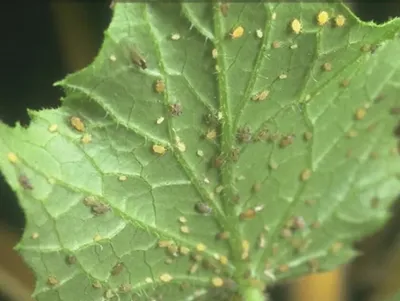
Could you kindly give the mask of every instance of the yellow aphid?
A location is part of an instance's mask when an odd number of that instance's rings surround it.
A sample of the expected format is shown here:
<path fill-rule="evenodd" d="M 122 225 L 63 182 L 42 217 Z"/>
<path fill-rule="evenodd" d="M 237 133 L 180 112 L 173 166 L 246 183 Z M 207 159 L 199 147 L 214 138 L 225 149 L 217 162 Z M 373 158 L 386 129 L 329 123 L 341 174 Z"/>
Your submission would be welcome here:
<path fill-rule="evenodd" d="M 243 240 L 242 243 L 242 256 L 241 256 L 243 260 L 247 259 L 249 255 L 249 248 L 250 246 L 248 241 L 247 240 Z"/>
<path fill-rule="evenodd" d="M 196 247 L 197 251 L 202 252 L 206 250 L 206 246 L 204 244 L 200 243 L 196 245 Z"/>
<path fill-rule="evenodd" d="M 310 178 L 312 173 L 310 169 L 304 169 L 302 172 L 300 177 L 302 181 L 306 181 Z"/>
<path fill-rule="evenodd" d="M 223 255 L 219 257 L 219 260 L 221 264 L 226 265 L 228 262 L 228 260 L 226 256 Z"/>
<path fill-rule="evenodd" d="M 35 232 L 34 231 L 31 235 L 31 238 L 35 240 L 35 239 L 39 238 L 39 233 Z"/>
<path fill-rule="evenodd" d="M 171 39 L 176 41 L 177 40 L 181 39 L 180 38 L 180 34 L 179 33 L 175 33 L 171 35 Z"/>
<path fill-rule="evenodd" d="M 115 62 L 117 59 L 115 55 L 110 55 L 109 59 L 113 62 Z"/>
<path fill-rule="evenodd" d="M 182 246 L 179 247 L 179 252 L 181 255 L 185 255 L 189 254 L 190 251 L 189 248 Z"/>
<path fill-rule="evenodd" d="M 360 108 L 356 110 L 355 117 L 357 120 L 361 120 L 365 117 L 366 113 L 366 110 L 364 108 Z"/>
<path fill-rule="evenodd" d="M 91 142 L 92 140 L 92 136 L 89 134 L 84 134 L 81 139 L 81 141 L 83 144 L 87 144 Z"/>
<path fill-rule="evenodd" d="M 7 154 L 8 159 L 11 163 L 15 164 L 18 160 L 18 159 L 15 153 L 10 152 L 10 153 Z"/>
<path fill-rule="evenodd" d="M 162 282 L 170 282 L 173 278 L 170 274 L 166 273 L 164 274 L 163 274 L 159 277 Z"/>
<path fill-rule="evenodd" d="M 165 85 L 164 81 L 160 80 L 157 80 L 155 83 L 155 91 L 158 93 L 163 93 L 165 90 Z"/>
<path fill-rule="evenodd" d="M 123 175 L 119 176 L 118 180 L 119 178 L 119 182 L 120 180 L 122 182 L 127 180 L 127 176 Z"/>
<path fill-rule="evenodd" d="M 190 232 L 190 230 L 188 226 L 185 225 L 180 227 L 180 231 L 185 234 L 191 233 Z"/>
<path fill-rule="evenodd" d="M 341 27 L 344 26 L 345 22 L 346 22 L 346 18 L 342 15 L 339 15 L 335 17 L 335 24 L 337 27 Z"/>
<path fill-rule="evenodd" d="M 48 129 L 49 131 L 49 132 L 53 133 L 57 131 L 58 127 L 58 125 L 57 124 L 54 124 L 50 125 Z"/>
<path fill-rule="evenodd" d="M 164 248 L 168 247 L 172 244 L 174 243 L 171 241 L 164 240 L 160 240 L 159 242 L 158 240 L 158 245 L 160 248 Z"/>
<path fill-rule="evenodd" d="M 244 28 L 241 26 L 236 27 L 233 31 L 232 31 L 230 35 L 232 39 L 236 39 L 242 37 L 244 33 Z"/>
<path fill-rule="evenodd" d="M 218 54 L 218 52 L 216 48 L 215 47 L 212 51 L 212 56 L 215 60 L 217 58 Z"/>
<path fill-rule="evenodd" d="M 317 16 L 317 21 L 318 25 L 322 26 L 326 24 L 327 23 L 329 19 L 329 15 L 328 12 L 324 11 L 320 11 Z"/>
<path fill-rule="evenodd" d="M 217 134 L 215 130 L 214 129 L 210 129 L 210 131 L 209 129 L 206 135 L 206 138 L 209 140 L 214 140 L 216 138 L 216 134 Z"/>
<path fill-rule="evenodd" d="M 166 148 L 165 147 L 161 145 L 156 145 L 155 143 L 152 148 L 154 153 L 162 155 L 166 152 Z"/>
<path fill-rule="evenodd" d="M 94 241 L 97 242 L 103 239 L 102 238 L 99 234 L 96 234 L 93 238 Z"/>
<path fill-rule="evenodd" d="M 302 26 L 301 22 L 297 19 L 293 19 L 295 20 L 292 20 L 291 24 L 291 28 L 292 30 L 295 34 L 299 34 L 301 32 Z"/>
<path fill-rule="evenodd" d="M 221 287 L 223 284 L 224 283 L 222 278 L 218 277 L 214 277 L 213 279 L 212 277 L 212 283 L 214 287 Z"/>
<path fill-rule="evenodd" d="M 73 116 L 70 118 L 70 122 L 74 129 L 75 129 L 80 132 L 83 132 L 85 130 L 85 126 L 81 119 L 79 117 Z"/>

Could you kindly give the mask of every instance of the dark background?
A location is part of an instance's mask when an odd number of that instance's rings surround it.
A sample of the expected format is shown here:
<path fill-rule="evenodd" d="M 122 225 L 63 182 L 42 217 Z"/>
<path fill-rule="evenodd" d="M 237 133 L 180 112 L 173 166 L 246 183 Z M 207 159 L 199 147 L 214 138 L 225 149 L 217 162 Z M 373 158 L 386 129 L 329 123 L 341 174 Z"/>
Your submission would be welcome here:
<path fill-rule="evenodd" d="M 27 108 L 35 110 L 60 106 L 61 89 L 51 86 L 54 82 L 63 78 L 67 74 L 78 70 L 91 63 L 101 45 L 103 33 L 111 19 L 111 12 L 108 1 L 99 1 L 94 3 L 74 2 L 55 2 L 51 3 L 10 1 L 2 3 L 1 10 L 3 14 L 0 20 L 1 35 L 0 40 L 0 71 L 1 75 L 0 90 L 0 120 L 10 125 L 18 121 L 25 125 L 29 123 Z M 387 250 L 400 250 L 397 237 L 400 232 L 400 212 L 396 216 L 382 232 L 358 244 L 368 254 L 355 262 L 349 269 L 348 277 L 344 281 L 349 292 L 347 301 L 368 301 L 374 290 L 380 290 L 378 279 L 363 279 L 362 275 L 374 273 L 369 270 L 375 268 L 372 263 L 377 257 L 393 256 L 397 255 L 388 255 Z M 12 270 L 15 277 L 24 283 L 30 291 L 33 284 L 32 276 L 19 260 L 12 248 L 22 233 L 24 226 L 24 216 L 13 193 L 0 175 L 0 231 L 0 267 L 5 265 L 5 270 Z M 349 3 L 360 18 L 365 21 L 373 20 L 378 23 L 386 21 L 389 17 L 400 16 L 400 1 L 367 3 L 361 1 Z M 272 289 L 273 301 L 287 301 L 288 285 L 279 285 Z M 400 287 L 400 266 L 391 277 L 395 277 L 394 283 Z M 0 301 L 8 301 L 7 297 L 0 292 Z M 6 267 L 13 261 L 18 267 Z"/>

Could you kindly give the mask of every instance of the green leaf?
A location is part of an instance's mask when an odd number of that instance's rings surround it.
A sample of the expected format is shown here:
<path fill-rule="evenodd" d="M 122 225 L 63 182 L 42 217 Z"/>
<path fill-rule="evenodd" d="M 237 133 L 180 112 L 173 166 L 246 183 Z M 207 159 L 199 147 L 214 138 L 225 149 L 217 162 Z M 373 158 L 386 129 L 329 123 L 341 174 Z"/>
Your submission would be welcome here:
<path fill-rule="evenodd" d="M 0 168 L 16 194 L 26 215 L 27 225 L 18 249 L 37 275 L 36 300 L 221 300 L 235 294 L 250 300 L 263 300 L 261 290 L 270 283 L 310 272 L 328 270 L 346 262 L 356 254 L 350 246 L 353 241 L 381 226 L 387 219 L 387 209 L 399 190 L 399 156 L 393 131 L 398 121 L 398 98 L 400 81 L 399 40 L 400 19 L 396 19 L 382 26 L 361 22 L 342 4 L 267 3 L 219 5 L 208 3 L 156 4 L 116 4 L 113 18 L 98 56 L 90 66 L 58 83 L 67 92 L 62 107 L 56 110 L 30 111 L 32 122 L 29 128 L 0 126 Z"/>

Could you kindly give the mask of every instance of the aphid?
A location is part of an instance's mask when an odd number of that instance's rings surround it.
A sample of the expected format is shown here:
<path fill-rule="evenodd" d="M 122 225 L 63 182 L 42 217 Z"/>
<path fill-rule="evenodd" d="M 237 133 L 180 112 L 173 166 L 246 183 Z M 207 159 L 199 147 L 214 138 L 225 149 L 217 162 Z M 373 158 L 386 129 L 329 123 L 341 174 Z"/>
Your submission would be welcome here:
<path fill-rule="evenodd" d="M 84 198 L 83 203 L 85 206 L 90 207 L 91 207 L 97 204 L 98 202 L 94 196 L 88 196 Z"/>
<path fill-rule="evenodd" d="M 279 271 L 279 272 L 283 273 L 288 271 L 289 270 L 289 266 L 286 264 L 282 264 L 284 265 L 280 265 L 278 269 Z"/>
<path fill-rule="evenodd" d="M 265 206 L 266 205 L 261 204 L 263 205 L 258 205 L 254 207 L 254 210 L 255 212 L 259 212 L 263 210 Z"/>
<path fill-rule="evenodd" d="M 379 204 L 379 199 L 376 197 L 375 197 L 371 199 L 371 208 L 375 209 L 378 208 Z"/>
<path fill-rule="evenodd" d="M 220 232 L 216 234 L 216 239 L 219 240 L 226 240 L 230 237 L 230 233 L 226 231 L 222 231 L 224 232 Z"/>
<path fill-rule="evenodd" d="M 221 3 L 220 6 L 220 10 L 223 16 L 226 17 L 227 17 L 229 8 L 229 4 L 227 3 Z"/>
<path fill-rule="evenodd" d="M 293 50 L 298 48 L 298 44 L 292 44 L 291 46 L 290 44 L 290 49 L 292 49 Z"/>
<path fill-rule="evenodd" d="M 350 80 L 349 79 L 345 79 L 341 81 L 340 86 L 344 88 L 349 86 L 350 82 Z"/>
<path fill-rule="evenodd" d="M 252 136 L 250 132 L 250 128 L 246 126 L 238 129 L 236 137 L 239 143 L 247 143 L 251 142 Z"/>
<path fill-rule="evenodd" d="M 118 180 L 122 182 L 126 181 L 127 180 L 127 176 L 123 175 L 122 175 L 118 177 Z"/>
<path fill-rule="evenodd" d="M 153 152 L 157 154 L 162 155 L 166 152 L 166 148 L 165 147 L 161 145 L 156 145 L 156 144 L 152 146 Z"/>
<path fill-rule="evenodd" d="M 55 285 L 59 284 L 59 283 L 58 279 L 54 276 L 49 276 L 47 280 L 47 284 L 51 286 L 55 286 Z"/>
<path fill-rule="evenodd" d="M 190 232 L 190 230 L 188 226 L 185 225 L 180 227 L 180 231 L 185 234 L 191 233 Z"/>
<path fill-rule="evenodd" d="M 74 129 L 80 132 L 83 132 L 85 130 L 85 126 L 81 119 L 79 117 L 73 116 L 70 119 L 70 123 Z"/>
<path fill-rule="evenodd" d="M 233 162 L 238 162 L 240 153 L 240 149 L 238 148 L 234 148 L 231 150 L 230 157 Z"/>
<path fill-rule="evenodd" d="M 276 162 L 272 161 L 269 163 L 269 167 L 273 170 L 276 170 L 279 166 Z"/>
<path fill-rule="evenodd" d="M 272 44 L 272 48 L 277 49 L 278 47 L 279 49 L 281 45 L 279 41 L 273 41 Z"/>
<path fill-rule="evenodd" d="M 285 228 L 283 229 L 282 229 L 281 233 L 281 237 L 283 238 L 287 238 L 292 237 L 292 232 L 289 228 Z"/>
<path fill-rule="evenodd" d="M 199 265 L 197 263 L 193 263 L 190 267 L 188 273 L 190 274 L 194 274 L 198 269 Z"/>
<path fill-rule="evenodd" d="M 216 48 L 212 49 L 212 55 L 213 59 L 216 59 L 218 55 L 218 52 Z"/>
<path fill-rule="evenodd" d="M 87 144 L 91 142 L 92 140 L 92 136 L 89 134 L 86 133 L 82 136 L 81 141 L 83 144 Z"/>
<path fill-rule="evenodd" d="M 316 200 L 312 199 L 308 199 L 304 201 L 305 204 L 311 206 L 316 204 Z"/>
<path fill-rule="evenodd" d="M 204 156 L 204 152 L 201 150 L 197 150 L 196 155 L 199 157 L 203 157 Z"/>
<path fill-rule="evenodd" d="M 225 158 L 221 155 L 217 156 L 214 160 L 213 165 L 215 168 L 220 168 L 226 163 Z"/>
<path fill-rule="evenodd" d="M 336 254 L 342 249 L 343 245 L 343 243 L 339 242 L 335 242 L 331 247 L 331 249 L 332 253 Z"/>
<path fill-rule="evenodd" d="M 287 74 L 281 73 L 283 74 L 280 74 L 278 78 L 282 80 L 283 79 L 287 79 L 288 75 L 287 77 Z"/>
<path fill-rule="evenodd" d="M 317 271 L 319 267 L 319 261 L 316 259 L 312 259 L 307 262 L 307 263 L 310 269 L 310 272 L 313 273 L 317 272 Z"/>
<path fill-rule="evenodd" d="M 93 282 L 92 285 L 93 288 L 98 289 L 102 287 L 101 283 L 97 280 Z"/>
<path fill-rule="evenodd" d="M 116 276 L 120 274 L 122 271 L 124 267 L 122 263 L 118 263 L 112 268 L 111 273 L 112 276 Z"/>
<path fill-rule="evenodd" d="M 345 26 L 344 25 L 346 21 L 346 18 L 342 15 L 339 15 L 335 17 L 334 22 L 335 20 L 335 24 L 338 28 L 339 27 Z"/>
<path fill-rule="evenodd" d="M 184 224 L 188 222 L 187 221 L 186 217 L 182 216 L 181 215 L 178 219 L 179 222 Z"/>
<path fill-rule="evenodd" d="M 175 33 L 171 35 L 171 40 L 174 40 L 175 41 L 180 39 L 180 34 L 179 33 Z"/>
<path fill-rule="evenodd" d="M 247 240 L 243 240 L 242 243 L 242 254 L 241 259 L 243 260 L 247 259 L 249 255 L 249 251 L 250 245 L 248 241 Z"/>
<path fill-rule="evenodd" d="M 327 71 L 328 72 L 332 70 L 332 66 L 331 63 L 327 62 L 325 63 L 324 63 L 321 67 L 323 71 Z"/>
<path fill-rule="evenodd" d="M 66 260 L 67 264 L 71 265 L 76 263 L 77 260 L 75 256 L 71 255 L 70 255 L 66 257 Z"/>
<path fill-rule="evenodd" d="M 286 136 L 285 136 L 281 139 L 280 144 L 279 144 L 281 148 L 284 148 L 292 144 L 293 144 L 294 139 L 294 135 L 288 135 Z"/>
<path fill-rule="evenodd" d="M 308 141 L 312 139 L 313 134 L 310 132 L 305 132 L 303 136 L 306 141 Z"/>
<path fill-rule="evenodd" d="M 358 136 L 358 132 L 355 130 L 352 129 L 348 131 L 347 135 L 349 138 L 353 138 Z"/>
<path fill-rule="evenodd" d="M 258 247 L 262 249 L 265 248 L 265 242 L 266 244 L 265 237 L 264 233 L 260 233 L 258 241 Z"/>
<path fill-rule="evenodd" d="M 239 26 L 232 30 L 232 33 L 231 31 L 230 35 L 232 39 L 236 39 L 242 37 L 244 33 L 244 28 L 241 26 Z"/>
<path fill-rule="evenodd" d="M 147 63 L 146 61 L 133 46 L 130 51 L 130 57 L 133 63 L 139 67 L 144 70 L 145 69 L 147 68 Z"/>
<path fill-rule="evenodd" d="M 267 141 L 269 137 L 269 130 L 267 129 L 261 129 L 260 131 L 255 134 L 253 140 L 255 141 L 253 142 Z"/>
<path fill-rule="evenodd" d="M 185 152 L 186 150 L 186 144 L 185 146 L 184 142 L 180 141 L 179 137 L 177 137 L 176 141 L 176 145 L 177 149 L 181 152 Z"/>
<path fill-rule="evenodd" d="M 30 181 L 26 175 L 20 175 L 18 179 L 21 186 L 26 190 L 32 190 L 33 188 L 33 187 Z"/>
<path fill-rule="evenodd" d="M 256 32 L 256 36 L 261 39 L 263 37 L 263 33 L 261 29 L 257 29 Z"/>
<path fill-rule="evenodd" d="M 173 259 L 169 258 L 166 258 L 164 261 L 164 263 L 168 265 L 173 263 L 174 262 Z"/>
<path fill-rule="evenodd" d="M 246 220 L 253 219 L 255 217 L 256 213 L 257 212 L 253 209 L 255 208 L 250 208 L 240 213 L 239 218 L 242 220 Z"/>
<path fill-rule="evenodd" d="M 220 256 L 218 260 L 219 260 L 219 261 L 222 265 L 226 265 L 228 262 L 228 258 L 226 256 L 222 255 L 223 256 Z"/>
<path fill-rule="evenodd" d="M 110 207 L 106 204 L 99 202 L 91 206 L 91 210 L 93 214 L 98 215 L 96 216 L 101 215 L 107 213 L 109 210 L 110 212 Z"/>
<path fill-rule="evenodd" d="M 182 246 L 179 247 L 179 252 L 181 255 L 185 255 L 189 254 L 190 250 L 189 248 Z"/>
<path fill-rule="evenodd" d="M 310 178 L 312 173 L 310 169 L 304 169 L 301 173 L 300 178 L 302 181 L 306 181 Z"/>
<path fill-rule="evenodd" d="M 317 16 L 317 21 L 318 25 L 322 26 L 326 24 L 327 23 L 329 19 L 329 15 L 328 12 L 324 11 L 320 11 Z"/>
<path fill-rule="evenodd" d="M 311 228 L 316 229 L 317 229 L 321 227 L 321 223 L 318 221 L 316 221 L 311 224 Z"/>
<path fill-rule="evenodd" d="M 355 116 L 356 120 L 361 120 L 365 117 L 366 113 L 366 109 L 364 108 L 358 108 L 356 111 Z"/>
<path fill-rule="evenodd" d="M 115 55 L 110 55 L 109 59 L 111 60 L 109 61 L 115 62 L 117 59 Z"/>
<path fill-rule="evenodd" d="M 206 136 L 205 136 L 207 140 L 214 140 L 216 137 L 217 133 L 215 129 L 209 129 L 206 134 Z"/>
<path fill-rule="evenodd" d="M 206 250 L 206 246 L 202 243 L 198 243 L 196 246 L 196 250 L 199 252 L 204 252 Z"/>
<path fill-rule="evenodd" d="M 176 245 L 172 243 L 173 244 L 171 244 L 167 246 L 167 250 L 170 255 L 174 257 L 177 257 L 178 255 L 178 246 L 176 246 Z"/>
<path fill-rule="evenodd" d="M 102 236 L 100 234 L 96 234 L 93 238 L 94 241 L 97 242 L 101 240 L 102 240 Z"/>
<path fill-rule="evenodd" d="M 359 49 L 363 52 L 370 52 L 371 48 L 371 45 L 369 44 L 365 44 Z"/>
<path fill-rule="evenodd" d="M 390 110 L 390 114 L 395 115 L 399 115 L 400 113 L 400 107 L 392 107 Z"/>
<path fill-rule="evenodd" d="M 7 155 L 7 157 L 9 161 L 10 162 L 14 164 L 17 163 L 18 159 L 18 158 L 15 153 L 11 152 L 10 151 Z"/>
<path fill-rule="evenodd" d="M 190 257 L 192 261 L 193 260 L 194 262 L 198 262 L 202 261 L 203 258 L 200 254 L 196 253 L 192 253 Z"/>
<path fill-rule="evenodd" d="M 164 81 L 160 80 L 156 80 L 155 85 L 154 87 L 156 92 L 159 93 L 163 93 L 165 90 L 165 85 Z"/>
<path fill-rule="evenodd" d="M 220 185 L 216 187 L 215 191 L 218 195 L 219 194 L 223 191 L 224 187 L 221 185 Z"/>
<path fill-rule="evenodd" d="M 153 283 L 153 279 L 149 277 L 146 277 L 145 280 L 146 283 Z"/>
<path fill-rule="evenodd" d="M 48 129 L 49 131 L 49 132 L 53 133 L 57 131 L 58 127 L 58 125 L 57 124 L 54 124 L 50 125 Z"/>
<path fill-rule="evenodd" d="M 292 20 L 292 21 L 290 25 L 292 30 L 295 34 L 299 34 L 301 32 L 302 26 L 301 22 L 297 19 L 296 19 Z"/>
<path fill-rule="evenodd" d="M 171 281 L 173 278 L 170 274 L 166 273 L 165 273 L 161 275 L 160 275 L 159 279 L 163 282 L 167 282 L 166 283 Z"/>
<path fill-rule="evenodd" d="M 257 182 L 253 184 L 252 188 L 252 192 L 256 193 L 260 191 L 261 189 L 261 183 L 259 182 Z"/>
<path fill-rule="evenodd" d="M 199 213 L 206 215 L 210 214 L 212 212 L 212 208 L 210 207 L 205 203 L 201 202 L 197 202 L 195 205 L 195 210 Z"/>
<path fill-rule="evenodd" d="M 252 97 L 252 100 L 256 102 L 265 100 L 268 96 L 269 95 L 269 91 L 267 90 L 263 90 L 265 91 L 262 91 L 258 93 Z"/>
<path fill-rule="evenodd" d="M 174 103 L 176 104 L 171 104 L 170 107 L 170 112 L 172 116 L 180 116 L 182 113 L 182 106 L 178 103 Z"/>
<path fill-rule="evenodd" d="M 295 216 L 293 219 L 293 228 L 296 229 L 304 229 L 306 225 L 304 218 L 301 216 Z"/>
<path fill-rule="evenodd" d="M 119 290 L 122 292 L 126 292 L 124 293 L 131 291 L 132 287 L 132 285 L 128 283 L 124 283 L 126 284 L 122 284 L 119 286 Z"/>
<path fill-rule="evenodd" d="M 37 240 L 35 239 L 39 238 L 39 233 L 35 232 L 34 231 L 31 235 L 31 237 L 33 240 Z"/>
<path fill-rule="evenodd" d="M 219 287 L 223 286 L 224 282 L 222 278 L 218 277 L 214 277 L 213 279 L 212 277 L 212 285 L 215 287 Z"/>

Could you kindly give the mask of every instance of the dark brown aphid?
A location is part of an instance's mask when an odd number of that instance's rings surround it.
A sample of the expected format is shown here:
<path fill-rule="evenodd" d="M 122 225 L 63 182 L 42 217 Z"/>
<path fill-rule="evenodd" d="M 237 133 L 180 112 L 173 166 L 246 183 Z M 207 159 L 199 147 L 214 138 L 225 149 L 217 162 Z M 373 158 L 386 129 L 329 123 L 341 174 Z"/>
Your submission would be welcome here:
<path fill-rule="evenodd" d="M 247 209 L 241 213 L 240 212 L 239 218 L 242 220 L 246 220 L 253 219 L 256 215 L 256 210 L 254 208 L 250 208 L 248 209 Z"/>
<path fill-rule="evenodd" d="M 182 106 L 180 104 L 176 103 L 175 104 L 171 104 L 169 110 L 170 108 L 170 112 L 172 116 L 180 116 L 182 113 Z"/>
<path fill-rule="evenodd" d="M 294 135 L 286 135 L 288 136 L 284 136 L 281 140 L 280 143 L 280 147 L 283 148 L 284 148 L 292 144 L 294 140 Z"/>
<path fill-rule="evenodd" d="M 293 217 L 293 223 L 292 227 L 295 231 L 296 230 L 304 229 L 306 225 L 304 218 L 301 216 L 297 216 Z"/>
<path fill-rule="evenodd" d="M 220 6 L 220 10 L 223 16 L 226 17 L 227 17 L 229 8 L 229 4 L 225 2 L 223 3 L 221 3 Z"/>
<path fill-rule="evenodd" d="M 209 113 L 204 115 L 203 120 L 205 124 L 211 127 L 215 127 L 218 126 L 219 123 L 217 115 L 212 113 Z"/>
<path fill-rule="evenodd" d="M 237 162 L 239 160 L 240 150 L 239 148 L 232 148 L 230 156 L 232 161 L 235 162 Z"/>
<path fill-rule="evenodd" d="M 247 127 L 242 127 L 238 129 L 236 137 L 239 143 L 248 143 L 251 141 L 252 137 L 250 130 L 250 128 L 246 126 Z"/>
<path fill-rule="evenodd" d="M 216 157 L 213 162 L 213 166 L 216 168 L 220 168 L 226 163 L 225 158 L 221 155 L 220 155 Z"/>
<path fill-rule="evenodd" d="M 201 202 L 199 202 L 195 204 L 195 210 L 199 213 L 206 215 L 210 214 L 212 212 L 212 208 L 207 205 L 208 204 Z"/>
<path fill-rule="evenodd" d="M 130 52 L 130 56 L 133 63 L 142 69 L 144 69 L 143 70 L 147 68 L 147 64 L 146 61 L 139 53 L 135 48 L 131 48 Z"/>
<path fill-rule="evenodd" d="M 400 107 L 392 107 L 390 110 L 390 114 L 395 115 L 399 115 L 400 113 Z"/>
<path fill-rule="evenodd" d="M 116 276 L 120 274 L 122 271 L 124 267 L 122 263 L 118 263 L 112 268 L 111 273 L 112 276 Z"/>
<path fill-rule="evenodd" d="M 68 265 L 70 265 L 75 264 L 77 260 L 75 256 L 71 255 L 70 255 L 66 257 L 66 261 Z"/>
<path fill-rule="evenodd" d="M 26 175 L 20 175 L 18 180 L 19 180 L 20 185 L 25 189 L 28 190 L 32 190 L 33 188 L 33 187 L 28 178 Z"/>

